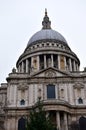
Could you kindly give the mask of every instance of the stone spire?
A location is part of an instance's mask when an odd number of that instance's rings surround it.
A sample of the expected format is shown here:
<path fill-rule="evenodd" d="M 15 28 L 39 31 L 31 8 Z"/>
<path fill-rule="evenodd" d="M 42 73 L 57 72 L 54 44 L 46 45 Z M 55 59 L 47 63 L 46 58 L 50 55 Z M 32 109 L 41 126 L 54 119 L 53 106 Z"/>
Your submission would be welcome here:
<path fill-rule="evenodd" d="M 51 29 L 51 21 L 49 21 L 49 17 L 47 15 L 47 9 L 45 9 L 45 15 L 43 19 L 42 24 L 43 25 L 42 29 Z"/>

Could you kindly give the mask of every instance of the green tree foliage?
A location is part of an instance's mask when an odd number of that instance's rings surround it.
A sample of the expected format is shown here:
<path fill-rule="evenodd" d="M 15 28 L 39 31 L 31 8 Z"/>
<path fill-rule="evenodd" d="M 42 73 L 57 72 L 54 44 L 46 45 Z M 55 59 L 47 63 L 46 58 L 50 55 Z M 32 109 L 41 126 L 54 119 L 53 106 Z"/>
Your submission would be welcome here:
<path fill-rule="evenodd" d="M 46 114 L 43 108 L 43 104 L 44 103 L 40 102 L 40 99 L 37 103 L 37 108 L 33 108 L 31 112 L 30 113 L 30 117 L 28 122 L 27 123 L 27 130 L 56 130 L 55 126 L 53 125 L 49 118 L 50 117 L 46 117 Z"/>

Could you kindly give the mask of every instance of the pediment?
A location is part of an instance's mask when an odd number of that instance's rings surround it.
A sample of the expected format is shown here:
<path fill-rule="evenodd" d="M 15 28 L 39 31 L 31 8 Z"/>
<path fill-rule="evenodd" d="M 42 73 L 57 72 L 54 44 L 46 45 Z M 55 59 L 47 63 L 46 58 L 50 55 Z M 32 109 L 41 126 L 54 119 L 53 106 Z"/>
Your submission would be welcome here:
<path fill-rule="evenodd" d="M 59 70 L 53 68 L 50 68 L 43 70 L 31 76 L 38 77 L 62 77 L 67 76 L 69 75 L 65 72 L 63 72 Z"/>
<path fill-rule="evenodd" d="M 75 89 L 79 89 L 84 88 L 84 84 L 80 82 L 76 82 L 73 86 Z"/>

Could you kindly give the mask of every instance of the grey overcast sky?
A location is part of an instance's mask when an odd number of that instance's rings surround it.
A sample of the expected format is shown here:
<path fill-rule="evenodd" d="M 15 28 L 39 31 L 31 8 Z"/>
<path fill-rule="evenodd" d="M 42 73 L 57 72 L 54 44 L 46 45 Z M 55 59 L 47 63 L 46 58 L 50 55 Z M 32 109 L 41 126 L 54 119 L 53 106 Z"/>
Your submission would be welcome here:
<path fill-rule="evenodd" d="M 6 78 L 10 72 L 11 72 L 12 68 L 16 66 L 16 62 L 24 50 L 30 37 L 36 32 L 40 30 L 42 27 L 41 23 L 44 16 L 45 8 L 47 8 L 48 14 L 49 17 L 51 21 L 51 25 L 53 29 L 61 33 L 66 39 L 70 47 L 76 54 L 79 58 L 81 62 L 81 66 L 80 69 L 83 70 L 83 69 L 86 65 L 86 39 L 86 0 L 0 0 L 0 48 L 0 83 L 6 82 Z"/>

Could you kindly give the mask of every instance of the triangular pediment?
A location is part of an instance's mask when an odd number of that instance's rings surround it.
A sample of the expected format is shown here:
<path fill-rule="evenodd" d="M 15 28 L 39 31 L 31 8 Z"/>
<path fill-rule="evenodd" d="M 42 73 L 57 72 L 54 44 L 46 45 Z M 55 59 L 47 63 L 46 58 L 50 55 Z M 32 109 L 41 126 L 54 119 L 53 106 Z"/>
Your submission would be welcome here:
<path fill-rule="evenodd" d="M 66 72 L 61 71 L 57 69 L 51 67 L 40 71 L 39 72 L 32 75 L 32 77 L 64 77 L 69 76 L 71 75 Z"/>

